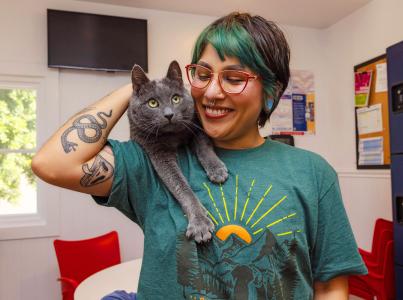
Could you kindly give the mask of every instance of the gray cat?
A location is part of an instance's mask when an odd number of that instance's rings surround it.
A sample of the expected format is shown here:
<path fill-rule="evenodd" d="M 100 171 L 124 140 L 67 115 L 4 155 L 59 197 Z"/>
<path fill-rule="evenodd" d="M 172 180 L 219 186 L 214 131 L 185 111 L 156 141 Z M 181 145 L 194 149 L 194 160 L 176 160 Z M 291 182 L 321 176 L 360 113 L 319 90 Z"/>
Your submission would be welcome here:
<path fill-rule="evenodd" d="M 212 143 L 200 128 L 195 112 L 193 100 L 188 92 L 184 87 L 180 65 L 175 61 L 171 61 L 166 77 L 160 80 L 150 81 L 140 66 L 134 65 L 132 73 L 133 94 L 129 104 L 128 113 L 130 128 L 130 138 L 140 144 L 148 155 L 156 172 L 163 182 L 179 203 L 189 222 L 186 234 L 188 238 L 193 237 L 196 242 L 206 242 L 212 237 L 211 233 L 214 229 L 214 225 L 208 216 L 206 211 L 193 192 L 177 163 L 177 148 L 182 145 L 189 144 L 206 172 L 209 179 L 215 183 L 222 183 L 227 179 L 228 175 L 226 167 L 215 154 Z"/>

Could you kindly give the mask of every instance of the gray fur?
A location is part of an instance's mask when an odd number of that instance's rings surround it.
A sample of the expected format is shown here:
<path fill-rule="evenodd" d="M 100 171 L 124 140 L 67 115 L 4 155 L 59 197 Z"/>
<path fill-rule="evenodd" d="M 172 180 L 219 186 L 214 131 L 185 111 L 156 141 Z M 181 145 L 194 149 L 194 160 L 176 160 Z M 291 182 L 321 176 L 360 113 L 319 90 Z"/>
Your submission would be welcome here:
<path fill-rule="evenodd" d="M 215 154 L 212 143 L 200 128 L 194 109 L 193 99 L 184 87 L 180 68 L 177 62 L 173 60 L 169 67 L 166 77 L 160 80 L 149 80 L 140 66 L 134 65 L 132 72 L 133 95 L 129 104 L 128 115 L 130 127 L 130 138 L 140 144 L 149 156 L 155 170 L 168 189 L 178 201 L 189 221 L 186 234 L 188 238 L 193 238 L 198 242 L 206 242 L 212 237 L 211 233 L 214 229 L 214 225 L 208 216 L 206 211 L 191 189 L 186 179 L 183 175 L 177 163 L 177 148 L 182 145 L 190 144 L 211 181 L 215 183 L 222 183 L 227 179 L 228 173 L 224 164 Z M 159 107 L 151 108 L 148 104 L 149 99 L 156 99 L 159 103 Z M 176 95 L 181 98 L 180 104 L 174 104 L 171 99 Z"/>

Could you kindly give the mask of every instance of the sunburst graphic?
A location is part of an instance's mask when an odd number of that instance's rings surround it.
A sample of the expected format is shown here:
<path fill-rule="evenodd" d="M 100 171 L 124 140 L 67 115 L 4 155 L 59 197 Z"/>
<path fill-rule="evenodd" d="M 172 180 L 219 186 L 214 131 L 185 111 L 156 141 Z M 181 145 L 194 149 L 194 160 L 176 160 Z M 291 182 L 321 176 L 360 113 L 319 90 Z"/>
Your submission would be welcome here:
<path fill-rule="evenodd" d="M 228 206 L 228 202 L 221 184 L 219 186 L 221 198 L 217 201 L 213 196 L 210 188 L 207 183 L 203 183 L 204 186 L 212 203 L 213 211 L 211 212 L 207 210 L 209 216 L 216 226 L 220 227 L 215 234 L 220 240 L 224 241 L 232 235 L 236 235 L 246 243 L 249 244 L 252 242 L 254 236 L 262 232 L 267 229 L 271 231 L 278 236 L 284 236 L 293 234 L 297 232 L 301 232 L 301 230 L 290 230 L 283 232 L 276 232 L 275 226 L 291 218 L 296 217 L 296 212 L 292 212 L 286 215 L 282 216 L 278 219 L 269 223 L 269 216 L 272 211 L 288 198 L 286 195 L 278 199 L 271 200 L 270 193 L 273 187 L 270 183 L 261 197 L 255 206 L 248 210 L 248 205 L 253 197 L 253 190 L 256 180 L 252 180 L 248 191 L 244 201 L 239 198 L 238 190 L 239 184 L 239 178 L 236 174 L 235 183 L 235 193 L 233 211 L 229 211 Z M 266 211 L 258 210 L 264 202 L 272 203 Z M 246 212 L 252 210 L 248 216 Z"/>

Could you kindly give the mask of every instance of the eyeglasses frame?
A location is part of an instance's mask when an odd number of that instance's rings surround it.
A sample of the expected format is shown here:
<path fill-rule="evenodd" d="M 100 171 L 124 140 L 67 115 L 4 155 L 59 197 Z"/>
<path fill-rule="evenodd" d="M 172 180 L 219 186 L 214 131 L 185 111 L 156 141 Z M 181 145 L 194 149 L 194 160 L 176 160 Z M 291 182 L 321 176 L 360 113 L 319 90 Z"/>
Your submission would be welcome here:
<path fill-rule="evenodd" d="M 218 74 L 218 83 L 220 87 L 225 93 L 234 95 L 239 94 L 241 94 L 245 89 L 250 79 L 255 80 L 260 77 L 258 76 L 260 75 L 253 75 L 245 71 L 237 70 L 223 70 L 219 72 L 212 72 L 210 69 L 211 74 L 219 73 Z M 224 89 L 221 84 L 220 79 L 220 73 L 224 72 L 225 71 L 234 71 L 242 73 L 248 77 L 245 78 L 247 78 L 246 82 L 243 88 L 240 92 L 229 92 Z M 189 68 L 194 67 L 200 67 L 210 70 L 206 67 L 198 64 L 189 64 L 185 66 L 187 78 L 191 86 L 197 89 L 203 89 L 207 88 L 210 84 L 214 76 L 210 77 L 209 81 L 206 85 L 206 86 L 202 88 L 198 87 L 192 85 L 192 82 L 189 76 Z"/>

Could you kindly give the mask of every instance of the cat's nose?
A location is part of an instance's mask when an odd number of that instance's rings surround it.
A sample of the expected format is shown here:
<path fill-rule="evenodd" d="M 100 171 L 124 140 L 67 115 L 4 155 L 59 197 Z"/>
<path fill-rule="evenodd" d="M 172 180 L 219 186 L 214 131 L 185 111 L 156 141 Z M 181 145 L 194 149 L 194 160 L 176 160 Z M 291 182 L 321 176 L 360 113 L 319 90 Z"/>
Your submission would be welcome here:
<path fill-rule="evenodd" d="M 170 122 L 173 116 L 173 113 L 167 113 L 169 114 L 164 114 L 164 118 L 165 116 Z"/>
<path fill-rule="evenodd" d="M 170 122 L 174 114 L 172 109 L 170 107 L 166 107 L 164 110 L 164 117 L 168 119 Z"/>

